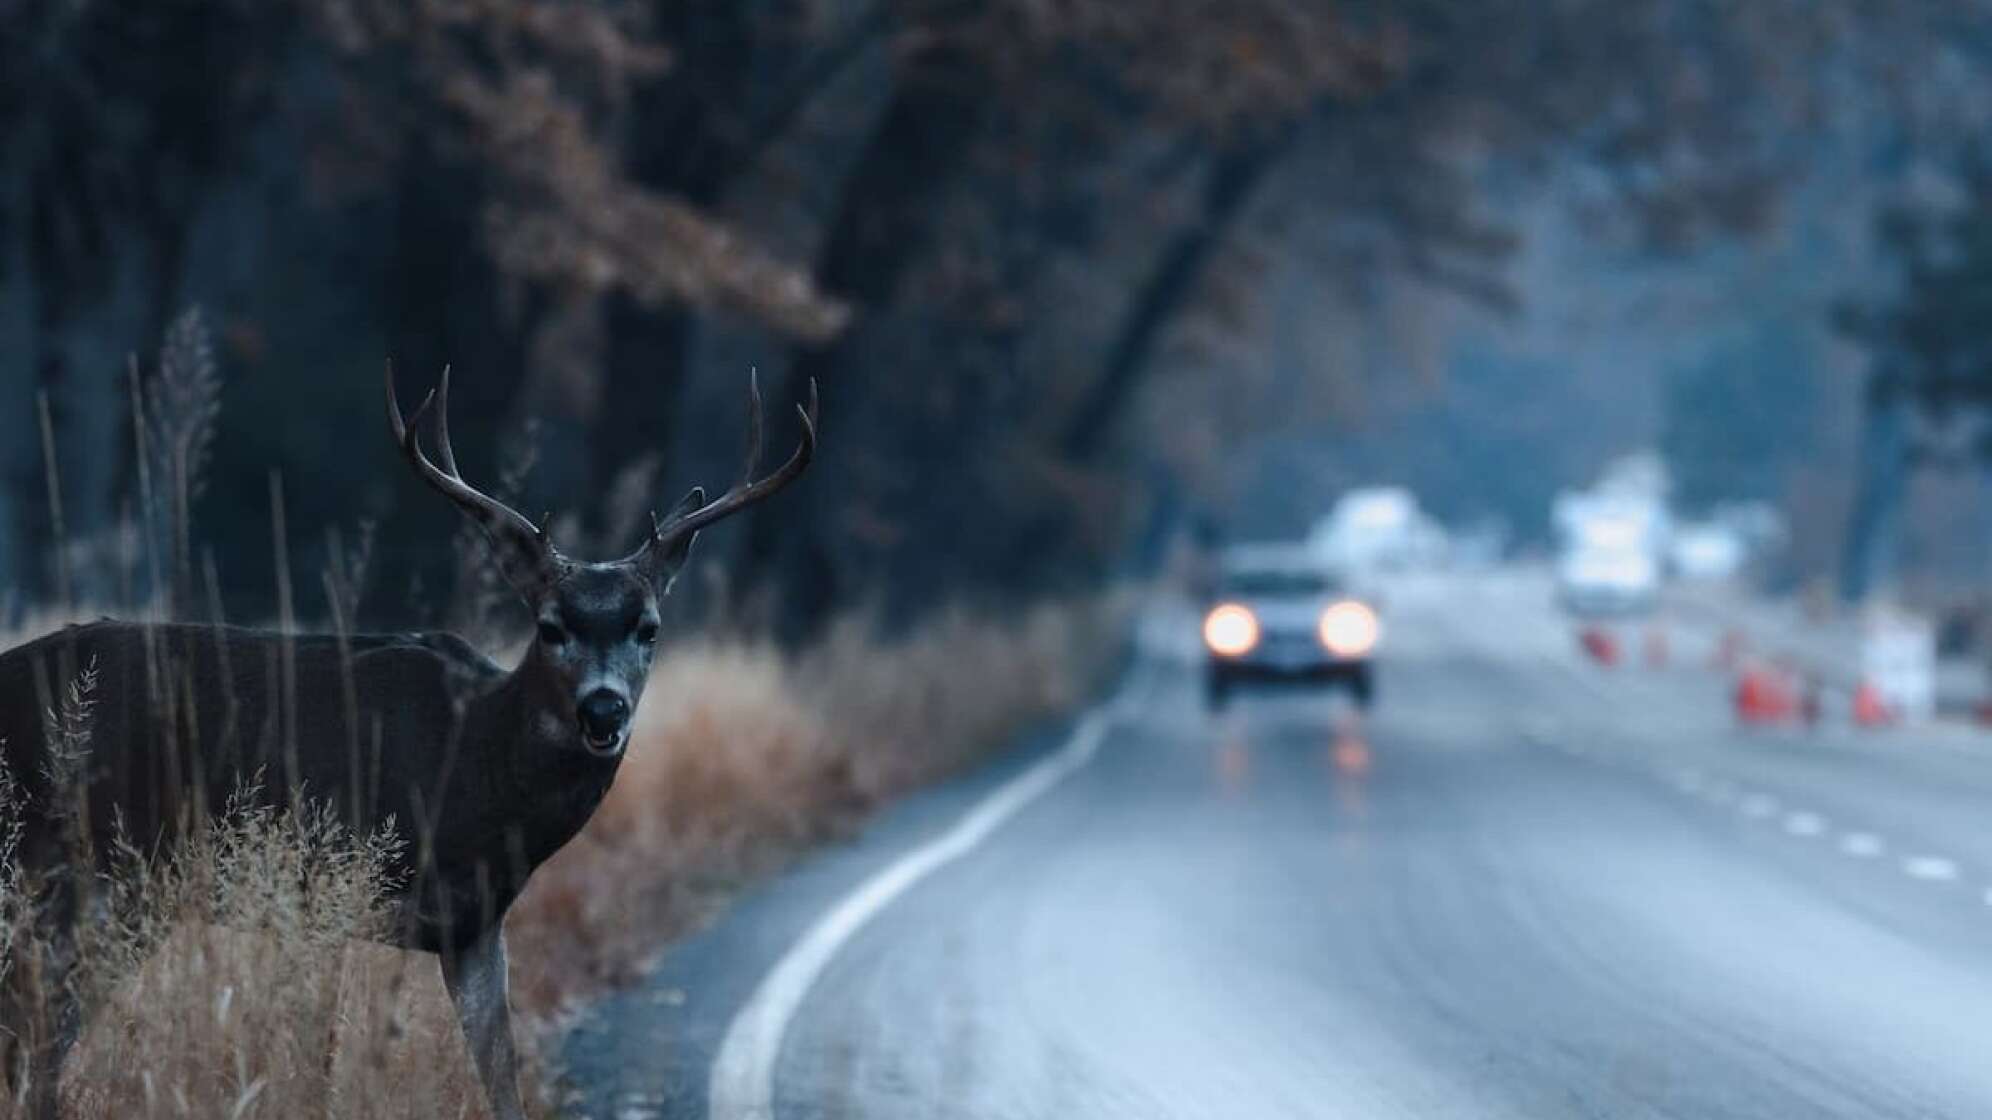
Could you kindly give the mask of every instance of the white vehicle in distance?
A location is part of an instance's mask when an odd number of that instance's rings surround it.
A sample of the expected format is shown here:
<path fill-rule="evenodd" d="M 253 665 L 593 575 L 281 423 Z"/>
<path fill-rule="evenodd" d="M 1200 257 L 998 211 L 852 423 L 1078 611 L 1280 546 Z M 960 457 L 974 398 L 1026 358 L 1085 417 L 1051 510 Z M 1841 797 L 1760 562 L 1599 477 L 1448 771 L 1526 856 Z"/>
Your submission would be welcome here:
<path fill-rule="evenodd" d="M 1566 550 L 1557 560 L 1556 579 L 1559 599 L 1570 612 L 1587 616 L 1647 613 L 1656 603 L 1660 587 L 1661 568 L 1653 555 L 1642 549 L 1582 545 Z"/>
<path fill-rule="evenodd" d="M 1567 610 L 1582 616 L 1637 614 L 1648 612 L 1657 601 L 1663 575 L 1661 558 L 1669 527 L 1663 505 L 1644 494 L 1586 493 L 1559 496 L 1553 515 L 1560 542 L 1555 571 L 1558 598 Z"/>
<path fill-rule="evenodd" d="M 1682 580 L 1696 582 L 1719 582 L 1735 579 L 1749 560 L 1749 547 L 1742 534 L 1726 526 L 1711 522 L 1683 525 L 1676 528 L 1669 543 L 1669 561 L 1672 572 Z"/>
<path fill-rule="evenodd" d="M 1338 571 L 1353 573 L 1395 572 L 1443 566 L 1448 544 L 1444 530 L 1420 508 L 1412 492 L 1400 487 L 1367 487 L 1346 491 L 1311 531 L 1308 542 L 1317 557 Z"/>
<path fill-rule="evenodd" d="M 1293 545 L 1246 545 L 1227 550 L 1222 556 L 1215 599 L 1204 616 L 1202 634 L 1206 655 L 1206 700 L 1211 709 L 1222 707 L 1237 686 L 1254 682 L 1346 687 L 1359 707 L 1368 708 L 1374 696 L 1372 657 L 1381 637 L 1381 622 L 1373 606 L 1352 594 L 1310 548 Z"/>

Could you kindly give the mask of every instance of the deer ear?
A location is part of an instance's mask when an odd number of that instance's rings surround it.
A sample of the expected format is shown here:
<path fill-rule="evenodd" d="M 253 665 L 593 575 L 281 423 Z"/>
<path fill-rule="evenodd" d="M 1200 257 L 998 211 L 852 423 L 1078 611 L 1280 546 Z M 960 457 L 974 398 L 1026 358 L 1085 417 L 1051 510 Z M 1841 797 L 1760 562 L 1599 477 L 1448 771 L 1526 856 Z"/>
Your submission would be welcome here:
<path fill-rule="evenodd" d="M 554 584 L 558 582 L 569 568 L 569 562 L 552 546 L 548 531 L 551 518 L 549 513 L 537 527 L 537 537 L 501 525 L 497 527 L 481 524 L 482 536 L 488 545 L 487 554 L 506 582 L 526 603 L 533 604 Z"/>
<path fill-rule="evenodd" d="M 698 531 L 673 534 L 667 539 L 657 534 L 643 546 L 642 561 L 646 572 L 660 596 L 667 593 L 686 562 Z M 658 524 L 665 525 L 704 506 L 706 501 L 704 489 L 695 485 Z"/>

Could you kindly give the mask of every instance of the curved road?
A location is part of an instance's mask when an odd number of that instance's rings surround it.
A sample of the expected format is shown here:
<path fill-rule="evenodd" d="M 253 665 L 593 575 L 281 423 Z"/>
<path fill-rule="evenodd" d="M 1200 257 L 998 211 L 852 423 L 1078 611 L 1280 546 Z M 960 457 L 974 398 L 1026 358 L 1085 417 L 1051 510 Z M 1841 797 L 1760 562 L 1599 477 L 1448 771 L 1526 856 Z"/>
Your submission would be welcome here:
<path fill-rule="evenodd" d="M 1191 665 L 1154 657 L 1137 666 L 1095 755 L 960 856 L 904 889 L 839 944 L 794 1010 L 771 1069 L 778 1118 L 1127 1118 L 1992 1117 L 1992 1064 L 1983 1032 L 1992 1003 L 1992 755 L 1956 733 L 1743 735 L 1728 726 L 1718 681 L 1693 669 L 1599 675 L 1569 658 L 1568 635 L 1533 582 L 1502 577 L 1428 587 L 1395 601 L 1379 709 L 1363 728 L 1331 702 L 1249 699 L 1215 720 L 1200 712 Z M 1027 757 L 896 811 L 860 844 L 813 861 L 671 955 L 651 986 L 613 1003 L 577 1036 L 569 1055 L 592 1116 L 705 1116 L 712 1062 L 729 1025 L 769 971 L 835 903 L 946 830 L 1032 759 Z"/>

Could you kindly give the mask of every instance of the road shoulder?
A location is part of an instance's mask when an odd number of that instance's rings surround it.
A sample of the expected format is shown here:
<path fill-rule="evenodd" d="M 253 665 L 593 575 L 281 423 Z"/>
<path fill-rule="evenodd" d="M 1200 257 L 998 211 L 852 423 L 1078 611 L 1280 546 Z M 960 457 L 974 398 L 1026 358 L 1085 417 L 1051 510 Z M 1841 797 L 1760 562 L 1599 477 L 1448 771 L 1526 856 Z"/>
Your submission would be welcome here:
<path fill-rule="evenodd" d="M 1012 747 L 959 778 L 914 794 L 879 812 L 852 840 L 806 854 L 784 873 L 743 893 L 712 926 L 670 947 L 654 972 L 639 984 L 593 1005 L 568 1037 L 563 1050 L 564 1081 L 573 1087 L 566 1103 L 569 1115 L 609 1118 L 689 1118 L 705 1116 L 711 1064 L 734 1017 L 771 970 L 826 912 L 899 859 L 946 834 L 989 796 L 1067 746 L 1080 722 L 1099 709 L 1090 707 L 1025 735 Z"/>

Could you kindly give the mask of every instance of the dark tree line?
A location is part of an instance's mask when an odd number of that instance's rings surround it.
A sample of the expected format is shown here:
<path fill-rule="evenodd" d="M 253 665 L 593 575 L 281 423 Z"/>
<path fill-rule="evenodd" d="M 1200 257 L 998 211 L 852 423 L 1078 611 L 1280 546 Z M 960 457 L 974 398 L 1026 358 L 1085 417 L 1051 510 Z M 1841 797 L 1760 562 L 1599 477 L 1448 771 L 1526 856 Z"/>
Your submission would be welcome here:
<path fill-rule="evenodd" d="M 1583 166 L 1603 225 L 1655 248 L 1761 222 L 1790 154 L 1780 142 L 1818 108 L 1810 61 L 1859 37 L 1840 6 L 1773 2 L 1741 10 L 1683 0 L 1468 4 L 1286 0 L 649 0 L 23 0 L 0 20 L 0 586 L 40 599 L 70 570 L 83 597 L 115 597 L 118 525 L 131 523 L 140 463 L 131 408 L 162 386 L 157 342 L 183 306 L 204 307 L 222 380 L 220 426 L 184 562 L 210 551 L 237 610 L 268 609 L 273 471 L 279 472 L 292 566 L 316 572 L 368 522 L 378 547 L 366 609 L 396 619 L 450 580 L 453 524 L 401 474 L 381 433 L 380 363 L 391 358 L 411 384 L 455 367 L 454 423 L 469 473 L 508 483 L 578 551 L 621 552 L 634 510 L 735 472 L 746 369 L 756 366 L 775 401 L 822 385 L 825 455 L 810 482 L 701 548 L 747 589 L 771 590 L 803 626 L 833 605 L 873 597 L 910 609 L 950 596 L 1041 590 L 1096 580 L 1194 485 L 1182 440 L 1215 447 L 1304 413 L 1323 386 L 1245 386 L 1215 364 L 1184 378 L 1184 340 L 1236 323 L 1270 264 L 1297 254 L 1347 295 L 1385 272 L 1509 302 L 1499 269 L 1510 239 L 1478 206 L 1488 185 Z M 47 400 L 71 563 L 55 564 L 36 401 Z"/>
<path fill-rule="evenodd" d="M 1895 548 L 1908 477 L 1913 470 L 1983 471 L 1992 460 L 1992 276 L 1992 170 L 1976 152 L 1964 154 L 1941 188 L 1886 203 L 1877 216 L 1875 238 L 1895 273 L 1891 290 L 1880 296 L 1848 301 L 1838 312 L 1838 327 L 1871 355 L 1865 390 L 1866 419 L 1862 445 L 1863 473 L 1849 536 L 1844 591 L 1855 600 L 1892 584 Z"/>

